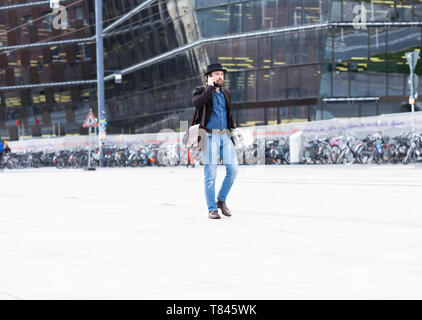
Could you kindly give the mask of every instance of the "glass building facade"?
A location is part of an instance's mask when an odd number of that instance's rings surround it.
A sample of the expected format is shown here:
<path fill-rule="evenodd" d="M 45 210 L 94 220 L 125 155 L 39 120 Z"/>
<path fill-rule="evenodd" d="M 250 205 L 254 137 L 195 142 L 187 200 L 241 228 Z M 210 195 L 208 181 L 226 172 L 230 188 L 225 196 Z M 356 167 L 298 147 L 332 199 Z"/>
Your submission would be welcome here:
<path fill-rule="evenodd" d="M 221 63 L 228 71 L 225 85 L 232 93 L 234 118 L 238 126 L 246 126 L 281 123 L 288 121 L 308 121 L 344 117 L 364 116 L 407 111 L 409 67 L 405 58 L 405 52 L 419 50 L 422 46 L 422 0 L 397 1 L 307 0 L 262 0 L 246 1 L 224 0 L 211 1 L 199 0 L 160 0 L 150 2 L 142 9 L 104 35 L 104 63 L 107 76 L 120 69 L 123 73 L 122 84 L 109 77 L 105 84 L 106 108 L 109 133 L 130 133 L 157 132 L 164 128 L 178 129 L 182 120 L 190 121 L 193 115 L 192 96 L 193 87 L 204 83 L 203 73 L 209 63 Z M 25 124 L 29 135 L 56 133 L 84 133 L 80 126 L 90 107 L 96 112 L 96 83 L 11 90 L 7 86 L 96 79 L 95 41 L 81 44 L 62 44 L 56 46 L 0 51 L 0 135 L 16 137 L 16 119 Z M 37 42 L 54 37 L 61 39 L 83 38 L 95 35 L 94 1 L 62 1 L 68 8 L 68 29 L 59 31 L 51 28 L 51 17 L 43 15 L 52 9 L 47 6 L 0 10 L 0 47 Z M 121 16 L 146 2 L 145 0 L 103 0 L 104 27 L 108 26 Z M 415 74 L 422 75 L 422 65 L 418 63 Z M 12 1 L 0 0 L 2 6 L 8 6 Z M 365 14 L 366 19 L 355 20 Z M 367 23 L 356 25 L 356 21 Z"/>

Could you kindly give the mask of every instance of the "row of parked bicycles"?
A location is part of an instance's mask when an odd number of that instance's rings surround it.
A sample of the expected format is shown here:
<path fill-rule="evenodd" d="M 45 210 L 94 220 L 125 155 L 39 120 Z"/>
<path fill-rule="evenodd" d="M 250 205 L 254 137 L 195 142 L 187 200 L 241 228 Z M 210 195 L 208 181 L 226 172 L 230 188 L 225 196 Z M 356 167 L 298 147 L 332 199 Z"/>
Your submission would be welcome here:
<path fill-rule="evenodd" d="M 391 137 L 383 135 L 381 131 L 361 139 L 350 134 L 332 138 L 310 139 L 303 151 L 303 157 L 304 163 L 309 163 L 313 164 L 320 163 L 345 164 L 358 163 L 362 164 L 373 163 L 379 164 L 384 163 L 401 163 L 405 164 L 422 160 L 422 138 L 421 134 L 404 133 L 397 136 Z"/>
<path fill-rule="evenodd" d="M 176 166 L 188 164 L 188 156 L 186 147 L 178 143 L 172 144 L 155 143 L 137 146 L 128 146 L 120 147 L 116 145 L 108 146 L 103 147 L 103 162 L 105 167 L 135 167 L 158 166 Z M 2 168 L 12 169 L 49 167 L 64 168 L 82 168 L 88 166 L 88 160 L 90 160 L 90 166 L 95 167 L 100 166 L 100 153 L 98 148 L 90 150 L 90 155 L 88 155 L 88 150 L 83 148 L 76 148 L 72 150 L 66 150 L 30 151 L 22 153 L 8 153 L 4 155 L 3 159 Z M 265 154 L 265 160 L 267 164 L 277 164 L 290 163 L 288 138 L 283 138 L 279 140 L 266 141 Z M 256 144 L 241 148 L 236 149 L 239 164 L 257 164 L 257 153 Z M 190 152 L 190 163 L 194 166 L 205 164 L 202 156 L 202 152 Z M 221 158 L 218 163 L 222 163 Z"/>
<path fill-rule="evenodd" d="M 422 138 L 421 134 L 408 133 L 393 137 L 389 137 L 378 132 L 362 139 L 350 134 L 345 134 L 337 137 L 305 139 L 302 154 L 303 164 L 347 164 L 358 163 L 362 164 L 377 163 L 407 163 L 422 160 Z M 176 166 L 188 164 L 188 155 L 185 146 L 178 143 L 173 144 L 165 143 L 155 143 L 136 146 L 126 146 L 108 145 L 103 148 L 103 159 L 105 167 L 135 167 L 158 166 Z M 34 168 L 43 167 L 70 168 L 82 168 L 88 166 L 88 158 L 90 158 L 90 165 L 95 167 L 100 165 L 100 153 L 98 148 L 90 150 L 90 156 L 87 149 L 77 148 L 72 150 L 29 151 L 24 153 L 10 153 L 4 154 L 2 168 L 12 169 L 17 168 Z M 278 165 L 290 164 L 290 148 L 288 136 L 282 138 L 255 142 L 236 149 L 239 165 L 251 165 L 261 163 Z M 191 153 L 190 163 L 194 165 L 203 165 L 202 151 Z M 218 163 L 222 163 L 220 158 Z"/>

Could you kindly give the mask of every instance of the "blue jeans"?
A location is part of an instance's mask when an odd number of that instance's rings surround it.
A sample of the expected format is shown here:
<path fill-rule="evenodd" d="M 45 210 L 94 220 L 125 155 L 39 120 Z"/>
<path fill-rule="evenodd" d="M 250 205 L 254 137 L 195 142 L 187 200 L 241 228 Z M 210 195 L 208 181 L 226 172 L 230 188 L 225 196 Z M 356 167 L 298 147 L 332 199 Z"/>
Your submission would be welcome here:
<path fill-rule="evenodd" d="M 218 162 L 218 155 L 226 167 L 226 174 L 219 192 L 217 196 L 217 200 L 226 201 L 227 197 L 236 177 L 238 170 L 238 162 L 235 147 L 228 134 L 218 135 L 220 134 L 213 134 L 205 132 L 205 144 L 203 152 L 204 166 L 204 183 L 207 206 L 209 211 L 216 210 L 218 209 L 215 197 L 215 184 Z"/>

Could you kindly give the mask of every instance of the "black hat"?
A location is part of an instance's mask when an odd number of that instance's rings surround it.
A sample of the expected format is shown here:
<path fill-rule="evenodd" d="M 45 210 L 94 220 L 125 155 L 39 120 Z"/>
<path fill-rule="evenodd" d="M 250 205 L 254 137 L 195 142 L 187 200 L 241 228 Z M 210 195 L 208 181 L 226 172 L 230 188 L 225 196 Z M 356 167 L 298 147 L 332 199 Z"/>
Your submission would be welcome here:
<path fill-rule="evenodd" d="M 207 66 L 207 70 L 205 74 L 203 75 L 208 76 L 206 75 L 210 74 L 215 71 L 223 71 L 225 74 L 227 71 L 227 70 L 222 68 L 221 64 L 217 63 L 215 64 L 211 64 Z"/>

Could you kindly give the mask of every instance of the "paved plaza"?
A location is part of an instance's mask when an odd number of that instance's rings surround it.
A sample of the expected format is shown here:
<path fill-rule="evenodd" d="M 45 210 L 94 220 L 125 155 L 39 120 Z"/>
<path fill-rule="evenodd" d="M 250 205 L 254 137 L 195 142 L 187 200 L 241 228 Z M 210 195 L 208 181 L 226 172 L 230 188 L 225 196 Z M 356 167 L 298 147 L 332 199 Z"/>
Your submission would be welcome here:
<path fill-rule="evenodd" d="M 5 170 L 0 173 L 0 299 L 393 299 L 422 298 L 422 164 L 405 165 L 240 166 L 237 178 L 227 200 L 233 217 L 209 220 L 204 194 L 203 168 L 169 167 L 99 169 L 91 172 L 73 169 L 37 169 Z M 224 177 L 225 166 L 218 166 L 216 193 Z"/>

